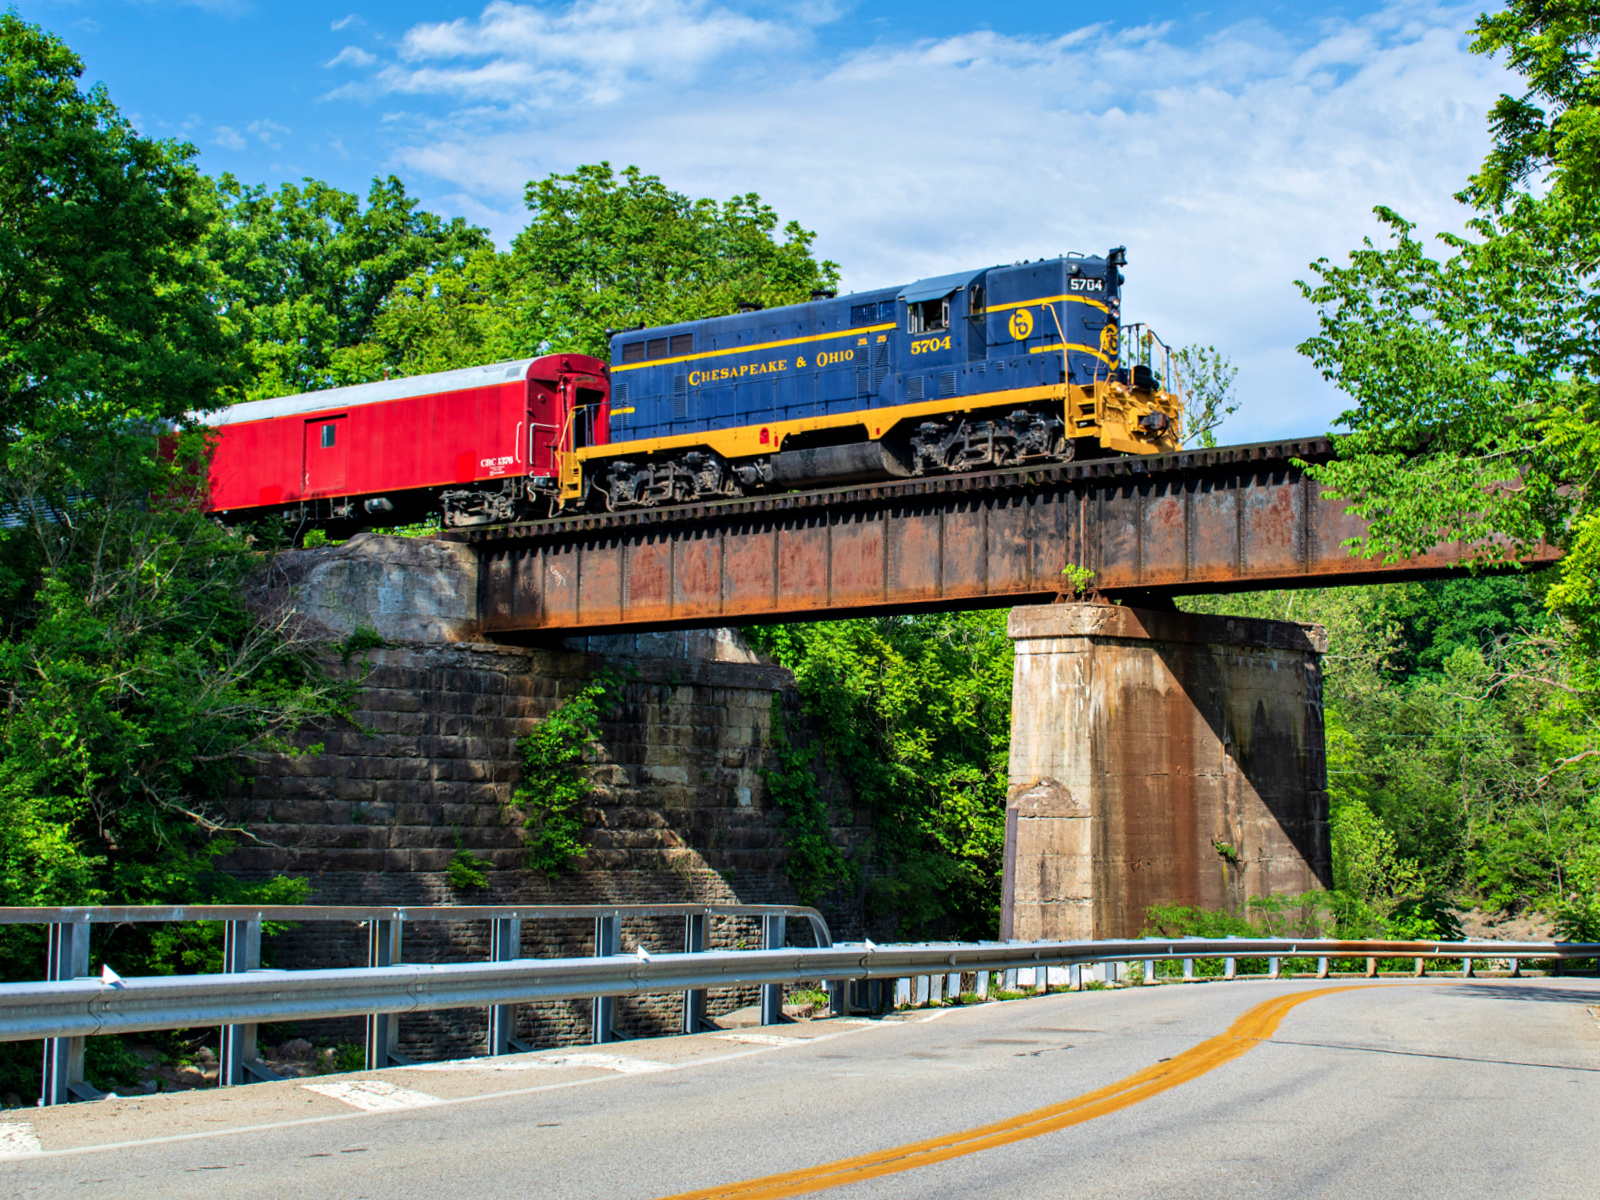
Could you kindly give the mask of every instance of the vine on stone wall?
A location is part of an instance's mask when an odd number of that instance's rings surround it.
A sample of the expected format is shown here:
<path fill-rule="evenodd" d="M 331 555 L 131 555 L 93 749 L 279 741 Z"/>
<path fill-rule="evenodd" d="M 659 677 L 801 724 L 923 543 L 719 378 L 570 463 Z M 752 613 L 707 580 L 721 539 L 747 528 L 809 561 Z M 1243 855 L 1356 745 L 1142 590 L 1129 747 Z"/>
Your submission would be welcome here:
<path fill-rule="evenodd" d="M 763 768 L 761 774 L 782 817 L 780 831 L 788 857 L 785 871 L 802 904 L 811 904 L 841 883 L 854 882 L 858 872 L 856 865 L 847 861 L 832 838 L 829 805 L 822 795 L 818 779 L 820 756 L 815 747 L 794 745 L 788 738 L 783 718 L 781 693 L 772 696 L 771 719 L 771 741 L 778 769 Z"/>
<path fill-rule="evenodd" d="M 593 797 L 594 785 L 585 770 L 585 757 L 597 749 L 601 718 L 608 713 L 619 681 L 604 672 L 583 689 L 560 704 L 517 744 L 523 767 L 522 781 L 513 793 L 513 802 L 521 808 L 526 831 L 527 867 L 552 875 L 565 871 L 586 851 L 582 839 L 582 809 Z"/>

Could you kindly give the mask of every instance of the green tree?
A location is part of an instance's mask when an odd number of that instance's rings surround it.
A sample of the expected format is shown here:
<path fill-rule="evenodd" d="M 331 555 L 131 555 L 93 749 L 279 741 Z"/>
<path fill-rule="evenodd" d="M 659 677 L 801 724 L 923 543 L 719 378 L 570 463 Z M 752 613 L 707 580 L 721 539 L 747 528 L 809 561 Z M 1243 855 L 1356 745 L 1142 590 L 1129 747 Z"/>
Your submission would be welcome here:
<path fill-rule="evenodd" d="M 872 884 L 868 899 L 874 915 L 895 917 L 903 934 L 993 938 L 998 925 L 1013 658 L 1002 612 L 977 612 L 763 627 L 747 631 L 752 643 L 795 673 L 806 716 L 819 733 L 818 741 L 799 761 L 785 760 L 780 775 L 802 781 L 823 766 L 842 773 L 877 833 L 871 861 L 858 864 Z M 801 822 L 801 834 L 815 827 L 815 819 Z"/>
<path fill-rule="evenodd" d="M 400 282 L 420 273 L 459 270 L 473 255 L 490 249 L 487 233 L 457 217 L 447 221 L 420 209 L 398 178 L 373 179 L 364 208 L 359 196 L 307 178 L 301 188 L 287 183 L 274 192 L 224 175 L 213 185 L 214 218 L 208 249 L 225 278 L 221 293 L 224 313 L 242 341 L 250 398 L 298 393 L 355 381 L 339 354 L 370 339 L 382 304 Z"/>
<path fill-rule="evenodd" d="M 383 371 L 410 374 L 544 352 L 571 351 L 608 357 L 607 331 L 730 314 L 743 302 L 769 307 L 806 301 L 814 290 L 837 288 L 838 266 L 813 257 L 814 234 L 792 221 L 780 227 L 778 213 L 752 192 L 723 201 L 689 198 L 632 166 L 617 174 L 607 162 L 530 182 L 525 195 L 532 218 L 506 253 L 480 248 L 459 262 L 418 267 L 394 289 L 375 322 L 371 340 L 336 357 L 345 379 L 378 378 Z"/>
<path fill-rule="evenodd" d="M 323 675 L 289 619 L 253 612 L 244 601 L 244 582 L 267 563 L 247 531 L 226 531 L 202 514 L 196 498 L 210 451 L 204 436 L 174 427 L 190 411 L 212 408 L 237 395 L 237 343 L 216 303 L 227 287 L 208 251 L 215 203 L 191 163 L 193 148 L 137 138 L 101 87 L 80 91 L 81 63 L 62 42 L 9 13 L 0 16 L 0 370 L 6 439 L 0 451 L 0 904 L 291 902 L 307 893 L 304 881 L 240 882 L 218 869 L 218 861 L 245 833 L 229 828 L 224 801 L 251 753 L 294 751 L 296 734 L 344 707 L 349 689 Z M 96 934 L 94 954 L 131 973 L 217 966 L 216 928 L 175 933 L 141 926 Z M 41 930 L 12 926 L 0 930 L 0 979 L 37 978 L 43 953 Z M 39 1061 L 24 1043 L 0 1049 L 0 1084 L 25 1088 Z"/>
<path fill-rule="evenodd" d="M 770 307 L 805 301 L 814 289 L 837 288 L 838 266 L 813 257 L 814 235 L 792 220 L 783 226 L 780 242 L 778 214 L 753 192 L 721 202 L 705 198 L 693 200 L 630 165 L 618 177 L 607 162 L 529 183 L 525 198 L 533 219 L 514 241 L 512 253 L 539 301 L 538 330 L 545 345 L 607 356 L 606 330 L 690 320 L 732 313 L 742 302 Z"/>
<path fill-rule="evenodd" d="M 1474 51 L 1503 57 L 1529 85 L 1521 97 L 1503 96 L 1489 117 L 1495 145 L 1482 169 L 1457 197 L 1472 209 L 1465 236 L 1441 235 L 1446 257 L 1431 258 L 1409 222 L 1389 208 L 1377 209 L 1392 238 L 1385 249 L 1367 241 L 1342 268 L 1320 259 L 1302 290 L 1319 309 L 1320 331 L 1301 350 L 1357 402 L 1338 419 L 1350 429 L 1337 460 L 1314 473 L 1371 523 L 1358 549 L 1394 560 L 1454 539 L 1478 540 L 1483 559 L 1517 558 L 1542 540 L 1565 550 L 1561 573 L 1547 600 L 1570 618 L 1591 650 L 1600 647 L 1600 514 L 1592 481 L 1600 464 L 1600 297 L 1595 286 L 1600 260 L 1600 80 L 1596 50 L 1600 19 L 1592 4 L 1514 0 L 1504 11 L 1478 19 Z"/>
<path fill-rule="evenodd" d="M 1183 438 L 1186 445 L 1209 448 L 1217 445 L 1216 430 L 1241 406 L 1233 398 L 1233 387 L 1238 371 L 1229 358 L 1214 347 L 1195 344 L 1174 352 L 1173 361 L 1184 404 Z"/>
<path fill-rule="evenodd" d="M 10 442 L 25 431 L 131 414 L 168 418 L 213 404 L 234 382 L 226 332 L 215 311 L 216 273 L 203 252 L 202 239 L 210 218 L 205 186 L 192 164 L 194 147 L 138 137 L 100 85 L 80 91 L 82 63 L 64 42 L 10 12 L 0 13 L 0 421 Z"/>
<path fill-rule="evenodd" d="M 1346 928 L 1378 920 L 1399 936 L 1431 926 L 1444 930 L 1441 901 L 1493 911 L 1578 912 L 1594 897 L 1593 848 L 1600 843 L 1600 824 L 1592 798 L 1600 781 L 1600 698 L 1581 663 L 1570 654 L 1571 629 L 1542 605 L 1545 581 L 1517 576 L 1492 576 L 1350 588 L 1187 599 L 1188 610 L 1322 622 L 1329 631 L 1330 650 L 1324 661 L 1325 723 L 1336 886 L 1349 902 L 1336 913 Z M 1397 872 L 1399 863 L 1415 864 L 1415 872 Z"/>

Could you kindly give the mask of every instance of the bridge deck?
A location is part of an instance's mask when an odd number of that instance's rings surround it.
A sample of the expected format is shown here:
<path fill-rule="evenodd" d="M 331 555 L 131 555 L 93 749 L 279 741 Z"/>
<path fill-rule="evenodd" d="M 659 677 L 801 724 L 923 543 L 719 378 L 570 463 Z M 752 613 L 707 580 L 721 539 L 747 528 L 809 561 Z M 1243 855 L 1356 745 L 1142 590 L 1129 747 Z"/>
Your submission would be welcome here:
<path fill-rule="evenodd" d="M 1334 451 L 1328 439 L 1285 442 L 823 489 L 624 513 L 574 516 L 452 534 L 477 546 L 481 560 L 479 609 L 487 634 L 667 628 L 1048 602 L 1062 591 L 1064 566 L 1089 567 L 1102 594 L 1149 602 L 1171 595 L 1438 576 L 1472 556 L 1461 544 L 1442 545 L 1422 557 L 1392 564 L 1353 557 L 1342 544 L 1365 528 L 1338 500 L 1325 500 L 1297 462 L 1325 462 Z M 1528 565 L 1546 565 L 1555 555 L 1544 551 Z"/>

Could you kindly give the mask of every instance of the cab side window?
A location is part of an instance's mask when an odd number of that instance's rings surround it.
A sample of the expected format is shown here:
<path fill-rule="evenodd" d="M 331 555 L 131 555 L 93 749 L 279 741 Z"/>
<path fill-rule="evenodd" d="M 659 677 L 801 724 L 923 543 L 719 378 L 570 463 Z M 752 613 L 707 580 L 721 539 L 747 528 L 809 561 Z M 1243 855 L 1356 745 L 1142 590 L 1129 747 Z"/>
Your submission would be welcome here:
<path fill-rule="evenodd" d="M 949 297 L 908 304 L 908 333 L 915 334 L 946 330 L 949 326 L 950 302 Z"/>

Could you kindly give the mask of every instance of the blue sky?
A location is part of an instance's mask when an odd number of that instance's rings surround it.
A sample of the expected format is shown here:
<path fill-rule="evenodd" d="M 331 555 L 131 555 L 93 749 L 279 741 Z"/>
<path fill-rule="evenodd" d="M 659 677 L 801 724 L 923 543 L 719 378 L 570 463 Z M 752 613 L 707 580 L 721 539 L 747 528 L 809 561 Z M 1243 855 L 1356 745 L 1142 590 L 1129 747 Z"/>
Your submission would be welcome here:
<path fill-rule="evenodd" d="M 1374 229 L 1371 207 L 1390 203 L 1432 230 L 1460 226 L 1452 195 L 1488 148 L 1483 114 L 1509 81 L 1495 64 L 1467 54 L 1465 34 L 1480 6 L 1403 0 L 1336 5 L 1151 2 L 990 4 L 705 0 L 390 0 L 384 6 L 224 0 L 17 0 L 18 12 L 64 36 L 144 133 L 193 141 L 205 170 L 272 184 L 309 175 L 361 191 L 374 174 L 398 173 L 430 209 L 483 223 L 504 243 L 521 227 L 524 182 L 584 162 L 636 163 L 685 193 L 722 197 L 752 189 L 818 234 L 818 251 L 842 264 L 847 288 L 880 286 L 986 263 L 1129 246 L 1127 312 L 1175 344 L 1213 343 L 1237 361 L 1243 409 L 1225 431 L 1231 440 L 1313 435 L 1328 428 L 1342 401 L 1293 350 L 1315 325 L 1292 283 L 1317 256 L 1340 257 Z"/>

